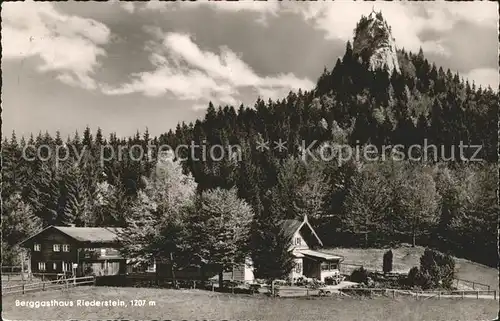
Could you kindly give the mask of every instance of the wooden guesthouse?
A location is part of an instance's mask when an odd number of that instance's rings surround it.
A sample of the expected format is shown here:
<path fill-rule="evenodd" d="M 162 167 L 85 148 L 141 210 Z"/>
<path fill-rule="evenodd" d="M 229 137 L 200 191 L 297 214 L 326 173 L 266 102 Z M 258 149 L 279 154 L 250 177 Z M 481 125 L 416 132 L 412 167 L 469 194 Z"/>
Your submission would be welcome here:
<path fill-rule="evenodd" d="M 125 273 L 125 268 L 126 260 L 120 255 L 118 238 L 119 228 L 89 227 L 78 227 L 50 226 L 20 243 L 21 246 L 28 249 L 29 268 L 31 273 L 41 273 L 65 275 L 74 275 L 78 276 L 87 275 L 115 275 Z"/>

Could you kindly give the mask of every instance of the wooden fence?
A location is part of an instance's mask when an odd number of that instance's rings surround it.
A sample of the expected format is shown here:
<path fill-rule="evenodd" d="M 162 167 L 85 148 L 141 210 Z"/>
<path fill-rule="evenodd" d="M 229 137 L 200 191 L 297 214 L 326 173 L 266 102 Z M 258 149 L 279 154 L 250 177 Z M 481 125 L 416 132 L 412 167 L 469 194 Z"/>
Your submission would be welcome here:
<path fill-rule="evenodd" d="M 419 299 L 426 299 L 435 298 L 439 299 L 444 298 L 463 298 L 490 299 L 497 300 L 497 290 L 470 290 L 426 291 L 416 291 L 395 289 L 377 288 L 345 288 L 339 290 L 342 292 L 349 295 L 365 295 L 371 296 L 382 295 L 392 297 L 394 298 L 398 296 L 410 296 Z"/>
<path fill-rule="evenodd" d="M 489 290 L 437 291 L 416 291 L 395 289 L 377 288 L 344 288 L 335 290 L 315 289 L 301 287 L 285 286 L 272 286 L 270 292 L 272 296 L 287 297 L 323 296 L 327 295 L 336 294 L 341 296 L 356 297 L 378 297 L 382 296 L 391 298 L 402 297 L 410 297 L 418 300 L 437 299 L 449 299 L 453 298 L 457 299 L 490 299 L 497 300 L 497 291 L 493 290 Z"/>
<path fill-rule="evenodd" d="M 357 297 L 379 297 L 381 296 L 393 298 L 400 297 L 411 297 L 420 300 L 433 299 L 460 298 L 464 299 L 468 298 L 479 299 L 497 299 L 497 290 L 464 290 L 460 291 L 456 290 L 442 291 L 417 291 L 396 289 L 380 288 L 341 288 L 337 289 L 321 288 L 311 288 L 292 286 L 276 286 L 273 284 L 270 288 L 270 292 L 271 296 L 288 297 L 325 296 L 326 295 L 336 294 L 340 296 Z"/>
<path fill-rule="evenodd" d="M 1 266 L 1 270 L 2 274 L 9 273 L 20 273 L 22 271 L 22 267 L 20 266 Z"/>
<path fill-rule="evenodd" d="M 95 285 L 96 280 L 96 276 L 84 276 L 86 277 L 70 278 L 61 279 L 50 281 L 39 282 L 33 283 L 24 283 L 17 285 L 8 286 L 2 287 L 2 295 L 16 294 L 19 293 L 24 294 L 29 292 L 44 291 L 48 290 L 65 289 L 81 285 L 88 285 L 90 284 Z"/>
<path fill-rule="evenodd" d="M 158 276 L 154 273 L 128 273 L 130 274 L 115 276 L 107 276 L 99 277 L 98 285 L 105 284 L 103 285 L 124 286 L 131 286 L 135 287 L 139 286 L 154 287 L 177 288 L 200 289 L 215 291 L 221 291 L 235 293 L 244 292 L 246 293 L 257 292 L 243 286 L 243 284 L 229 280 L 224 280 L 223 285 L 223 289 L 219 289 L 219 281 L 216 279 L 203 280 L 195 279 L 175 279 L 167 277 Z M 114 284 L 113 283 L 113 278 L 119 282 Z M 106 282 L 107 278 L 110 282 Z"/>
<path fill-rule="evenodd" d="M 491 286 L 490 285 L 474 281 L 467 280 L 458 278 L 455 278 L 456 283 L 456 287 L 459 288 L 460 284 L 462 284 L 473 289 L 473 290 L 478 289 L 483 289 L 490 290 L 491 288 Z"/>
<path fill-rule="evenodd" d="M 46 281 L 53 280 L 59 278 L 64 275 L 66 275 L 66 277 L 70 276 L 69 273 L 63 274 L 65 273 L 30 273 L 26 272 L 22 273 L 18 272 L 11 272 L 13 273 L 7 272 L 8 273 L 2 272 L 2 281 L 24 281 L 28 282 L 37 281 Z"/>

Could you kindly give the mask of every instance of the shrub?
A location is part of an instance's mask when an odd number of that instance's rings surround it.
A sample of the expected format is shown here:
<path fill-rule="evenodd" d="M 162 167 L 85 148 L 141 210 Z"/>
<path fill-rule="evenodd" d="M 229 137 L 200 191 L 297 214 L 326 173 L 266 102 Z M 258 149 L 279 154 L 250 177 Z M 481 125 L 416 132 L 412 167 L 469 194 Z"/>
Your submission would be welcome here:
<path fill-rule="evenodd" d="M 327 278 L 326 276 L 324 280 L 326 285 L 334 285 L 335 283 L 335 278 L 331 276 L 328 276 Z"/>
<path fill-rule="evenodd" d="M 406 284 L 411 287 L 418 287 L 424 289 L 428 289 L 432 287 L 431 280 L 431 279 L 428 273 L 422 272 L 418 267 L 415 267 L 411 268 L 406 279 Z"/>
<path fill-rule="evenodd" d="M 392 271 L 393 265 L 393 255 L 392 250 L 388 250 L 390 251 L 385 252 L 383 256 L 383 271 L 384 273 L 388 273 Z"/>
<path fill-rule="evenodd" d="M 361 283 L 365 283 L 365 285 L 368 281 L 368 271 L 362 267 L 360 267 L 352 272 L 350 278 L 351 281 L 354 282 Z"/>
<path fill-rule="evenodd" d="M 411 268 L 406 278 L 406 284 L 409 286 L 417 286 L 418 284 L 418 280 L 420 272 L 418 268 L 419 267 L 414 267 L 412 268 Z"/>
<path fill-rule="evenodd" d="M 447 288 L 451 288 L 453 281 L 454 277 L 455 263 L 453 258 L 449 255 L 444 254 L 436 250 L 426 249 L 420 259 L 420 271 L 423 277 L 428 278 L 428 282 L 424 282 L 426 286 L 434 288 L 438 287 Z"/>

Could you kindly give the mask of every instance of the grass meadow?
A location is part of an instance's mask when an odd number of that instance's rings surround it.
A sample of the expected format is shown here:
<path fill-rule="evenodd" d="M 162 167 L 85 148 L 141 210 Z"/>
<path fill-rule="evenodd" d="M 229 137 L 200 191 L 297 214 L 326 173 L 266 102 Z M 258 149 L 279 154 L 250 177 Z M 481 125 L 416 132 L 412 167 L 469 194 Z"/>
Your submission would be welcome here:
<path fill-rule="evenodd" d="M 325 298 L 270 298 L 264 295 L 228 294 L 198 290 L 182 290 L 139 288 L 97 287 L 80 287 L 68 290 L 41 292 L 22 295 L 9 295 L 3 297 L 3 320 L 54 320 L 83 319 L 87 320 L 100 319 L 166 319 L 255 320 L 271 320 L 275 321 L 294 320 L 350 320 L 365 321 L 370 320 L 383 321 L 466 320 L 493 320 L 498 312 L 498 302 L 493 300 L 461 299 L 437 299 L 418 300 L 407 298 L 382 298 L 366 299 L 329 297 Z M 75 301 L 80 299 L 89 300 L 124 300 L 128 306 L 122 307 L 43 307 L 35 308 L 15 306 L 15 300 L 34 301 L 46 301 L 53 300 Z M 132 306 L 130 300 L 145 300 L 144 306 Z"/>

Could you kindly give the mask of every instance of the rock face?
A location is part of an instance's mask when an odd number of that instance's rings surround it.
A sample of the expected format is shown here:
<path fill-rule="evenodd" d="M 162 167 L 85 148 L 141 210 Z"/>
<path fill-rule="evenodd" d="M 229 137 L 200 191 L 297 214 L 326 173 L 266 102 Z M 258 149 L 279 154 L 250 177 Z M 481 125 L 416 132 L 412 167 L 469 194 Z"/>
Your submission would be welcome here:
<path fill-rule="evenodd" d="M 353 47 L 353 54 L 360 59 L 369 63 L 370 69 L 382 68 L 386 64 L 390 72 L 394 70 L 400 72 L 394 37 L 392 37 L 391 29 L 383 18 L 381 12 L 375 13 L 373 10 L 368 17 L 363 16 L 356 26 Z"/>

